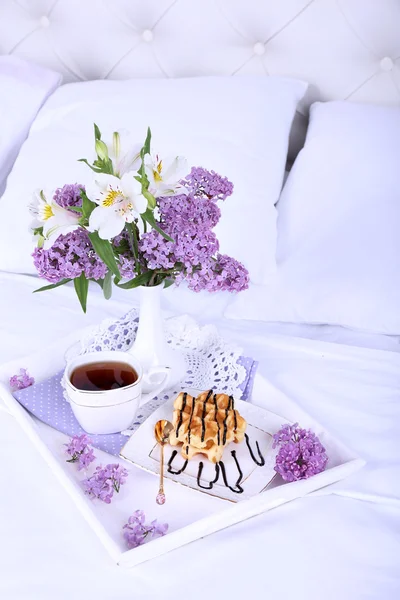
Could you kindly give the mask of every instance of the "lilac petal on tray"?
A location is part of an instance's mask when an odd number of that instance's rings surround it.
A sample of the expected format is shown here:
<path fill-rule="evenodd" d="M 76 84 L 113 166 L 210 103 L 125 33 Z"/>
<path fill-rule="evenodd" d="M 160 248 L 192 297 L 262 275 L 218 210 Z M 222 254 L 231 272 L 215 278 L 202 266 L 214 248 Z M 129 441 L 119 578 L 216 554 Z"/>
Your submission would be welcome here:
<path fill-rule="evenodd" d="M 14 396 L 23 407 L 41 421 L 69 436 L 79 435 L 86 433 L 79 424 L 75 417 L 69 404 L 64 397 L 64 390 L 61 384 L 63 372 L 59 372 L 50 378 L 14 393 Z M 89 434 L 92 446 L 113 455 L 118 456 L 120 451 L 127 441 L 127 436 L 120 433 L 103 435 Z M 140 407 L 137 417 L 130 429 L 133 433 L 160 405 L 179 392 L 175 390 L 161 396 L 157 397 Z M 251 358 L 240 357 L 237 362 L 246 368 L 246 377 L 240 388 L 242 392 L 242 400 L 247 400 L 251 394 L 255 373 L 258 363 Z"/>

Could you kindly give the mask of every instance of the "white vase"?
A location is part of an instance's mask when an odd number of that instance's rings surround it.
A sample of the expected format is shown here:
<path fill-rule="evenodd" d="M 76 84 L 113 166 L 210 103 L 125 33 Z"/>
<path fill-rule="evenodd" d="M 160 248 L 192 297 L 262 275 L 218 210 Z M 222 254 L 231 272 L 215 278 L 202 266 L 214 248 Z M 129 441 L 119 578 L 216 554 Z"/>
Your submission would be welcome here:
<path fill-rule="evenodd" d="M 173 387 L 184 377 L 186 366 L 184 358 L 180 352 L 171 348 L 166 339 L 164 324 L 161 312 L 161 294 L 163 287 L 162 285 L 148 287 L 143 286 L 139 287 L 140 301 L 139 322 L 135 341 L 129 352 L 133 354 L 139 361 L 145 371 L 152 367 L 169 367 L 171 371 L 169 380 L 168 387 Z"/>

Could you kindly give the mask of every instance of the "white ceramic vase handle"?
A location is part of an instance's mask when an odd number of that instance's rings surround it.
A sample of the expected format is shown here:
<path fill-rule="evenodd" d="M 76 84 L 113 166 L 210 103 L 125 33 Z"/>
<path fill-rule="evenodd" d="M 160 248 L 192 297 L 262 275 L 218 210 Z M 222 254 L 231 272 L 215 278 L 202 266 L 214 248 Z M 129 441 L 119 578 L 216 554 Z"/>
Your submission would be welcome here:
<path fill-rule="evenodd" d="M 139 406 L 141 406 L 146 403 L 152 399 L 165 389 L 168 383 L 170 378 L 171 370 L 169 367 L 150 367 L 143 376 L 145 380 L 150 376 L 154 374 L 164 373 L 165 375 L 161 382 L 156 385 L 150 392 L 146 393 L 142 393 Z"/>

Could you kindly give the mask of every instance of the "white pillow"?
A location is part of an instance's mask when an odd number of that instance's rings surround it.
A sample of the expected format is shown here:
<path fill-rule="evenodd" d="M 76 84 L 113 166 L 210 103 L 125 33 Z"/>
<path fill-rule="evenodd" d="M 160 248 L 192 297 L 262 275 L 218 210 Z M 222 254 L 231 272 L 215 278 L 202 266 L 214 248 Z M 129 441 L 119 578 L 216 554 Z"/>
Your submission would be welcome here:
<path fill-rule="evenodd" d="M 4 190 L 7 176 L 11 169 L 20 148 L 39 109 L 47 98 L 61 83 L 62 78 L 60 74 L 12 56 L 0 56 L 0 196 Z"/>
<path fill-rule="evenodd" d="M 0 270 L 30 273 L 35 273 L 31 257 L 33 243 L 29 230 L 30 217 L 27 208 L 35 188 L 57 188 L 67 183 L 87 183 L 94 177 L 89 168 L 76 160 L 83 157 L 94 159 L 93 121 L 97 123 L 105 138 L 115 130 L 126 129 L 139 142 L 143 143 L 148 125 L 153 129 L 153 147 L 163 155 L 181 154 L 187 157 L 190 166 L 202 166 L 228 177 L 235 184 L 234 194 L 222 204 L 222 218 L 215 231 L 219 237 L 222 253 L 230 254 L 245 264 L 254 282 L 264 282 L 275 268 L 276 230 L 276 203 L 281 189 L 287 153 L 290 128 L 297 104 L 308 86 L 302 81 L 272 77 L 208 77 L 171 80 L 100 81 L 69 84 L 61 87 L 49 100 L 38 115 L 10 176 L 7 190 L 0 204 L 2 217 L 0 221 Z M 16 239 L 18 252 L 6 252 Z"/>
<path fill-rule="evenodd" d="M 311 109 L 310 122 L 305 146 L 298 156 L 287 181 L 278 204 L 278 228 L 277 273 L 269 286 L 255 286 L 238 296 L 226 312 L 227 317 L 319 324 L 333 324 L 380 333 L 400 334 L 400 109 L 343 102 L 315 103 Z"/>

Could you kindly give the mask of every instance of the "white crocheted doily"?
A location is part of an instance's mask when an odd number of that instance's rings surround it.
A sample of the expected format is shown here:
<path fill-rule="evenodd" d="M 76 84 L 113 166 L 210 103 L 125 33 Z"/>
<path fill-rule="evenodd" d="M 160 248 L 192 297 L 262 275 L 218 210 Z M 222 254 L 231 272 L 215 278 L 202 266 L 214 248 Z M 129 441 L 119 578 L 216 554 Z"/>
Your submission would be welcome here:
<path fill-rule="evenodd" d="M 167 341 L 173 348 L 181 351 L 185 359 L 187 367 L 185 376 L 179 384 L 180 387 L 189 387 L 197 389 L 218 389 L 230 395 L 241 397 L 242 392 L 240 388 L 246 377 L 246 368 L 238 362 L 241 352 L 241 348 L 234 344 L 226 342 L 219 334 L 215 327 L 209 325 L 200 327 L 195 320 L 187 316 L 168 318 L 165 322 Z M 131 347 L 135 339 L 138 325 L 138 309 L 134 309 L 118 321 L 108 320 L 104 321 L 81 340 L 79 353 L 104 350 L 117 350 L 126 351 Z"/>
<path fill-rule="evenodd" d="M 215 327 L 209 325 L 201 327 L 191 318 L 186 316 L 172 318 L 165 321 L 167 341 L 172 347 L 181 351 L 186 362 L 187 367 L 185 376 L 175 387 L 164 391 L 160 396 L 154 398 L 141 406 L 135 420 L 129 429 L 120 433 L 129 436 L 163 403 L 177 394 L 183 388 L 206 389 L 217 389 L 241 399 L 243 391 L 240 386 L 245 382 L 248 376 L 245 366 L 238 361 L 241 356 L 241 348 L 234 344 L 226 342 L 219 334 Z M 126 351 L 131 347 L 135 339 L 139 320 L 137 309 L 133 309 L 122 318 L 116 321 L 110 319 L 103 321 L 100 325 L 86 333 L 79 343 L 68 351 L 66 358 L 69 359 L 78 354 L 104 350 L 115 350 Z M 68 402 L 68 396 L 64 390 L 64 396 Z"/>

